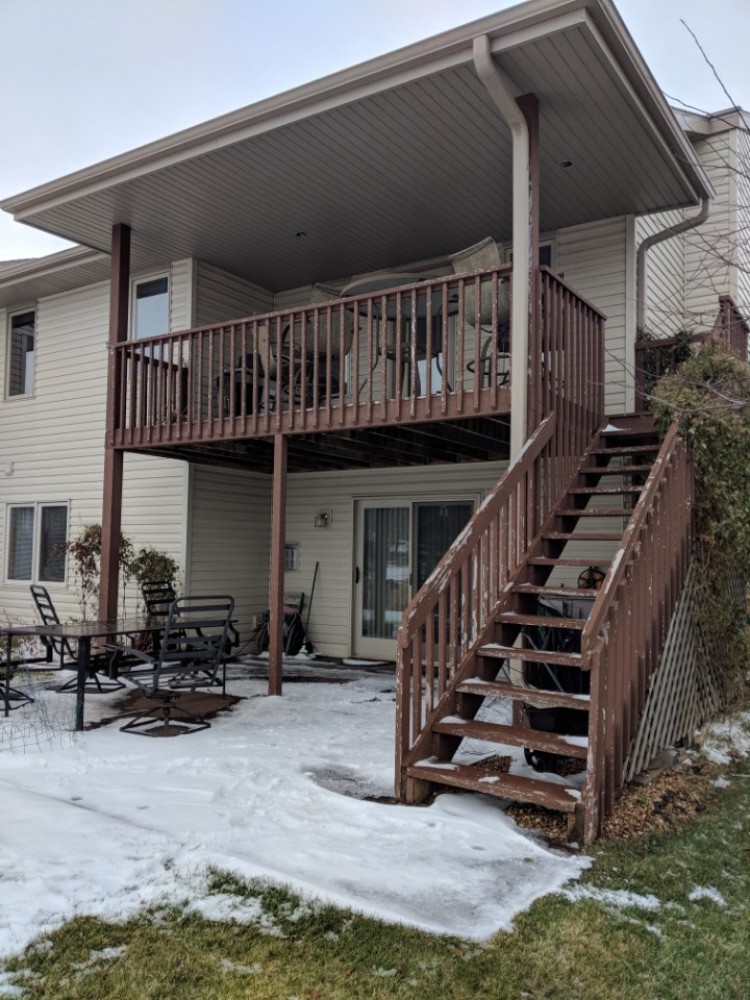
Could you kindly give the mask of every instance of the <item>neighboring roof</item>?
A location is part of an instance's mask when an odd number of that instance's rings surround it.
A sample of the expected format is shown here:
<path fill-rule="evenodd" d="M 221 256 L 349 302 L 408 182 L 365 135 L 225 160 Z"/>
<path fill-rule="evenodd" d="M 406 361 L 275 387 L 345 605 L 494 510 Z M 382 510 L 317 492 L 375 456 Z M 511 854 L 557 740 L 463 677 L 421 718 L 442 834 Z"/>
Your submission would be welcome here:
<path fill-rule="evenodd" d="M 731 129 L 743 128 L 747 129 L 748 125 L 747 114 L 743 108 L 737 106 L 714 112 L 703 112 L 696 109 L 673 108 L 674 113 L 680 125 L 688 135 L 697 137 L 715 135 Z"/>
<path fill-rule="evenodd" d="M 107 254 L 84 247 L 72 247 L 44 257 L 14 261 L 0 262 L 0 307 L 17 305 L 106 279 L 109 275 L 110 261 Z"/>
<path fill-rule="evenodd" d="M 10 268 L 14 268 L 18 266 L 26 263 L 30 259 L 26 258 L 27 259 L 20 259 L 4 261 L 0 261 L 0 272 Z"/>
<path fill-rule="evenodd" d="M 1 207 L 37 227 L 103 251 L 109 250 L 112 224 L 123 221 L 133 228 L 133 266 L 142 269 L 176 257 L 197 256 L 273 290 L 322 278 L 358 273 L 451 251 L 488 234 L 507 240 L 511 231 L 511 135 L 474 71 L 472 55 L 473 38 L 488 35 L 494 57 L 522 92 L 539 97 L 541 122 L 541 227 L 548 231 L 601 218 L 697 203 L 712 187 L 610 0 L 532 0 L 512 8 L 260 102 L 7 199 Z"/>

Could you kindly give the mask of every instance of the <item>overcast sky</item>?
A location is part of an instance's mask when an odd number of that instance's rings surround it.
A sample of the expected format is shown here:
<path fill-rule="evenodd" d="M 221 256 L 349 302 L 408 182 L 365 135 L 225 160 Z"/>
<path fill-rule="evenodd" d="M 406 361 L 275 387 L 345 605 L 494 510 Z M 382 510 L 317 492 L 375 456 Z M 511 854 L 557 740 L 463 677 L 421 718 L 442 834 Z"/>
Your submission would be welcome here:
<path fill-rule="evenodd" d="M 4 43 L 0 65 L 0 113 L 3 139 L 0 145 L 0 200 L 144 143 L 436 33 L 513 5 L 507 0 L 171 0 L 0 0 L 0 36 Z M 720 110 L 732 103 L 750 106 L 750 60 L 745 56 L 750 35 L 750 0 L 614 0 L 657 81 L 669 98 L 707 110 Z M 0 212 L 0 260 L 42 255 L 66 246 L 62 241 L 14 222 Z M 732 98 L 730 102 L 681 19 L 691 27 Z"/>

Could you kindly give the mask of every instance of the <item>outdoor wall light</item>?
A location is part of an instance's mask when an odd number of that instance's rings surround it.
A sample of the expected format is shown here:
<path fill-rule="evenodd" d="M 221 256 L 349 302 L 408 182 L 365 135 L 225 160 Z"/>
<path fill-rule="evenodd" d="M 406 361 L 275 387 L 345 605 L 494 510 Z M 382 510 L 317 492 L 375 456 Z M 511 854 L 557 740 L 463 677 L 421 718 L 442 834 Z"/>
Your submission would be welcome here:
<path fill-rule="evenodd" d="M 331 510 L 324 510 L 317 513 L 314 520 L 314 528 L 327 528 L 330 526 L 332 519 L 332 514 Z"/>

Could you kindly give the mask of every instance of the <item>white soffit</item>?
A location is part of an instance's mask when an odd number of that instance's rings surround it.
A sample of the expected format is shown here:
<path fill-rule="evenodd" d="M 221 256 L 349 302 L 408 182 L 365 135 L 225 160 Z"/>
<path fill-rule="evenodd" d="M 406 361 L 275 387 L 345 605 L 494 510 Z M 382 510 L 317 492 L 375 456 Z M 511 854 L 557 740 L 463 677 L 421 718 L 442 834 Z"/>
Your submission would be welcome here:
<path fill-rule="evenodd" d="M 547 231 L 623 214 L 638 214 L 696 202 L 709 188 L 675 120 L 646 70 L 641 72 L 622 49 L 630 39 L 608 0 L 534 0 L 527 4 L 227 116 L 6 201 L 3 206 L 21 220 L 91 247 L 108 250 L 114 222 L 132 226 L 134 269 L 190 255 L 201 258 L 274 291 L 327 278 L 341 277 L 445 254 L 486 235 L 505 240 L 511 232 L 511 149 L 509 132 L 477 76 L 471 60 L 472 38 L 488 33 L 495 57 L 522 92 L 536 93 L 540 104 L 541 229 Z"/>
<path fill-rule="evenodd" d="M 81 247 L 74 247 L 40 258 L 33 258 L 0 267 L 0 306 L 13 308 L 18 305 L 108 279 L 110 270 L 110 259 L 108 254 Z"/>

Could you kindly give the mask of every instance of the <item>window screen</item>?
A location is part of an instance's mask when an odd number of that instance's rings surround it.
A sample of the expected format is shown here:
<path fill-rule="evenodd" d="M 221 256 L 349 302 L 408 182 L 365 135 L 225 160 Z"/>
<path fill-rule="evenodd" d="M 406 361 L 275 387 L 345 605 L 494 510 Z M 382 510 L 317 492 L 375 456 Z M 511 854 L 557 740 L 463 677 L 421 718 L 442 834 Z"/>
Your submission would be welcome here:
<path fill-rule="evenodd" d="M 40 546 L 39 553 L 39 580 L 63 582 L 65 577 L 65 555 L 60 547 L 67 541 L 67 506 L 42 506 L 41 511 Z"/>

